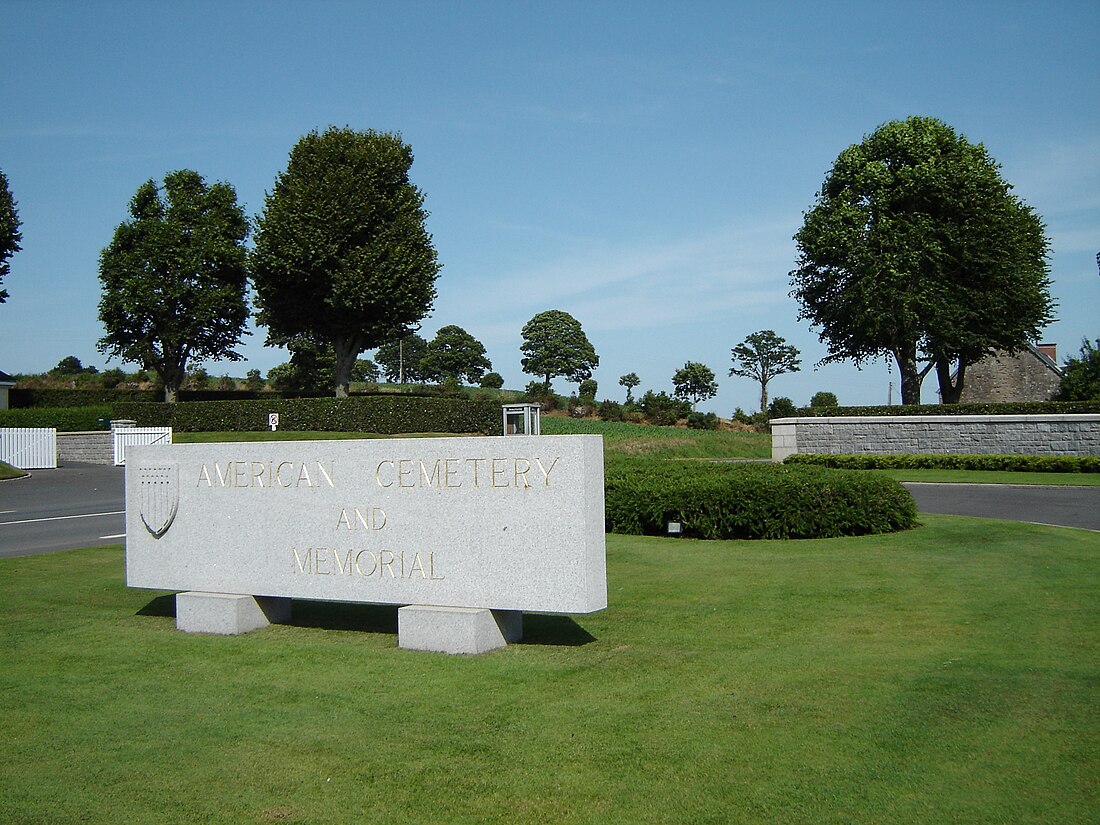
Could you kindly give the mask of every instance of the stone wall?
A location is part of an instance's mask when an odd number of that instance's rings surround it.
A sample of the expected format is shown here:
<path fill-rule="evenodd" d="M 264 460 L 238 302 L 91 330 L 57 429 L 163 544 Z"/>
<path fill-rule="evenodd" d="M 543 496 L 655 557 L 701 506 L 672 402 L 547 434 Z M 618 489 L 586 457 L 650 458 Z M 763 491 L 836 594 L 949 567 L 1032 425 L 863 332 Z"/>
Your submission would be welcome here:
<path fill-rule="evenodd" d="M 1100 456 L 1100 414 L 1070 415 L 916 416 L 806 418 L 775 419 L 771 423 L 773 460 L 780 461 L 794 453 L 819 454 L 1006 454 Z"/>
<path fill-rule="evenodd" d="M 88 431 L 86 432 L 57 432 L 57 439 L 58 459 L 59 463 L 76 462 L 102 464 L 114 464 L 113 437 L 111 432 L 101 431 Z"/>

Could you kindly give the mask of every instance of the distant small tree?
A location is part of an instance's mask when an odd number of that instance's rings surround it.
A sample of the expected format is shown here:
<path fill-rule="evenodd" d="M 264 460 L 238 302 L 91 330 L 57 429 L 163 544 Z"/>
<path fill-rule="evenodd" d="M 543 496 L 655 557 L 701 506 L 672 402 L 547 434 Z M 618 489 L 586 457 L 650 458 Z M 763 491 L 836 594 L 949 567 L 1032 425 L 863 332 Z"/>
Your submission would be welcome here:
<path fill-rule="evenodd" d="M 357 359 L 352 368 L 351 379 L 357 382 L 366 382 L 375 383 L 379 380 L 380 374 L 379 368 L 375 362 L 369 359 Z"/>
<path fill-rule="evenodd" d="M 537 314 L 530 319 L 521 331 L 523 342 L 520 349 L 524 355 L 521 361 L 523 371 L 531 375 L 544 377 L 544 387 L 549 389 L 553 378 L 560 376 L 577 383 L 591 376 L 593 371 L 599 364 L 599 358 L 578 321 L 568 313 L 560 310 L 549 310 Z"/>
<path fill-rule="evenodd" d="M 51 372 L 57 375 L 63 375 L 65 376 L 83 374 L 84 368 L 79 358 L 74 355 L 70 355 L 61 359 Z"/>
<path fill-rule="evenodd" d="M 322 394 L 331 389 L 333 372 L 335 368 L 335 355 L 331 347 L 318 344 L 303 337 L 297 337 L 288 342 L 288 349 L 291 353 L 290 362 L 272 368 L 268 373 L 268 381 L 273 388 L 281 392 L 297 392 Z"/>
<path fill-rule="evenodd" d="M 598 391 L 598 384 L 595 379 L 589 378 L 579 382 L 578 388 L 578 396 L 582 399 L 594 399 Z"/>
<path fill-rule="evenodd" d="M 715 380 L 715 374 L 710 368 L 701 363 L 689 361 L 673 375 L 674 394 L 678 397 L 691 401 L 693 409 L 699 401 L 712 398 L 717 394 L 718 386 Z"/>
<path fill-rule="evenodd" d="M 1063 379 L 1056 399 L 1066 401 L 1083 401 L 1100 400 L 1100 337 L 1094 345 L 1084 338 L 1080 352 L 1080 358 L 1069 357 L 1063 368 Z"/>
<path fill-rule="evenodd" d="M 492 365 L 486 354 L 485 346 L 461 327 L 454 325 L 449 325 L 441 328 L 428 344 L 420 365 L 421 370 L 427 379 L 443 382 L 449 380 L 457 383 L 464 378 L 469 384 L 477 383 L 485 372 L 492 369 Z"/>
<path fill-rule="evenodd" d="M 480 386 L 484 388 L 495 389 L 502 389 L 504 385 L 504 378 L 498 373 L 494 372 L 490 372 L 481 377 Z"/>
<path fill-rule="evenodd" d="M 113 389 L 126 380 L 126 374 L 119 368 L 112 368 L 104 371 L 102 377 L 103 387 L 106 389 Z"/>
<path fill-rule="evenodd" d="M 223 391 L 232 391 L 236 389 L 236 383 L 234 379 L 227 374 L 223 374 L 218 380 L 216 384 L 216 389 Z"/>
<path fill-rule="evenodd" d="M 819 391 L 812 396 L 809 407 L 814 408 L 823 408 L 840 406 L 837 397 L 834 393 L 826 391 Z"/>
<path fill-rule="evenodd" d="M 15 202 L 12 197 L 8 185 L 8 181 L 4 173 L 0 170 L 0 287 L 10 271 L 8 260 L 13 254 L 21 250 L 20 242 L 22 237 L 19 231 L 20 223 Z M 8 292 L 0 288 L 0 303 L 4 303 L 8 296 Z"/>
<path fill-rule="evenodd" d="M 624 375 L 619 378 L 619 384 L 626 388 L 626 404 L 632 404 L 633 400 L 632 393 L 633 389 L 640 385 L 640 379 L 635 373 L 631 372 Z"/>
<path fill-rule="evenodd" d="M 782 397 L 777 397 L 769 404 L 767 412 L 769 419 L 793 417 L 797 414 L 797 408 L 790 398 Z"/>
<path fill-rule="evenodd" d="M 694 411 L 687 417 L 687 425 L 689 429 L 717 430 L 719 427 L 719 421 L 716 413 L 712 412 L 703 413 Z"/>
<path fill-rule="evenodd" d="M 196 366 L 188 369 L 186 379 L 186 383 L 189 388 L 193 390 L 205 390 L 209 385 L 210 376 L 203 366 Z"/>
<path fill-rule="evenodd" d="M 692 410 L 688 401 L 672 397 L 665 392 L 655 393 L 650 389 L 642 397 L 639 404 L 643 413 L 648 421 L 653 424 L 665 426 L 675 425 L 679 419 L 687 417 Z"/>
<path fill-rule="evenodd" d="M 745 341 L 731 350 L 734 365 L 729 372 L 730 376 L 750 377 L 760 383 L 761 390 L 761 413 L 768 409 L 768 383 L 778 375 L 799 371 L 800 366 L 799 351 L 771 330 L 761 330 L 746 337 Z"/>
<path fill-rule="evenodd" d="M 427 341 L 418 334 L 413 333 L 392 340 L 379 347 L 374 359 L 381 369 L 387 381 L 391 383 L 419 383 L 425 380 L 421 370 L 421 362 L 427 351 Z"/>

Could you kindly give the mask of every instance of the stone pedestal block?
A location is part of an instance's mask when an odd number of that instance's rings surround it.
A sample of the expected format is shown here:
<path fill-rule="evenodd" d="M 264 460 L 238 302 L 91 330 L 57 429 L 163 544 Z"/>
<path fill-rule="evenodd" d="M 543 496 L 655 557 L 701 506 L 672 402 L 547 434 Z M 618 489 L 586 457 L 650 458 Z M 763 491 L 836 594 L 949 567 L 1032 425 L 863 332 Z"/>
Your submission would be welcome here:
<path fill-rule="evenodd" d="M 185 632 L 227 635 L 237 635 L 266 627 L 270 624 L 290 621 L 292 599 L 244 595 L 202 592 L 183 592 L 176 595 L 176 628 Z"/>
<path fill-rule="evenodd" d="M 426 606 L 406 606 L 398 610 L 399 648 L 456 654 L 460 653 L 477 654 L 505 646 L 522 638 L 522 611 Z"/>

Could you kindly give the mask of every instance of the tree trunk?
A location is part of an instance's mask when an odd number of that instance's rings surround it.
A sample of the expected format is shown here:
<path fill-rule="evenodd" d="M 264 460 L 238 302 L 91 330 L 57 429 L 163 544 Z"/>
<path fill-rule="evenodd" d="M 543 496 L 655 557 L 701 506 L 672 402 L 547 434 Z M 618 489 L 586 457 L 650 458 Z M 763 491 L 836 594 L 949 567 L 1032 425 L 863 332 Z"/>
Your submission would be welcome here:
<path fill-rule="evenodd" d="M 333 343 L 335 355 L 335 398 L 346 398 L 349 394 L 351 373 L 356 359 L 362 350 L 357 339 L 353 337 L 336 339 Z"/>
<path fill-rule="evenodd" d="M 936 358 L 935 365 L 940 391 L 940 399 L 942 404 L 959 404 L 964 383 L 965 365 L 960 361 L 955 381 L 951 381 L 951 362 L 946 358 Z"/>
<path fill-rule="evenodd" d="M 166 403 L 177 403 L 179 390 L 182 384 L 186 374 L 184 365 L 176 365 L 162 364 L 158 370 L 154 365 L 154 368 L 164 385 L 164 399 Z"/>
<path fill-rule="evenodd" d="M 767 391 L 767 381 L 761 381 L 761 394 L 760 409 L 761 413 L 766 413 L 767 409 L 768 394 Z"/>
<path fill-rule="evenodd" d="M 907 352 L 895 349 L 893 353 L 899 370 L 901 394 L 901 404 L 906 405 L 920 405 L 920 392 L 923 375 L 918 369 L 914 346 L 911 351 Z"/>

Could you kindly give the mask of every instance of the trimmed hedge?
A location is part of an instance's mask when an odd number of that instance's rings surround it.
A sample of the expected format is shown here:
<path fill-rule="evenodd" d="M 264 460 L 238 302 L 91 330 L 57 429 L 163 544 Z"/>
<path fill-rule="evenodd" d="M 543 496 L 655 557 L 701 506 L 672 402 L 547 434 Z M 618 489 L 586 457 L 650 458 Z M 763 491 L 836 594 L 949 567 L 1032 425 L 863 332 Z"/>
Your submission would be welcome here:
<path fill-rule="evenodd" d="M 17 409 L 0 410 L 0 427 L 31 428 L 55 428 L 59 431 L 66 432 L 88 431 L 102 428 L 97 425 L 97 419 L 111 419 L 111 407 L 106 405 L 95 406 Z"/>
<path fill-rule="evenodd" d="M 1007 454 L 838 454 L 834 455 L 814 454 L 794 454 L 785 459 L 785 464 L 809 465 L 856 470 L 893 469 L 928 469 L 983 470 L 1023 472 L 1100 472 L 1100 456 L 1044 456 Z"/>
<path fill-rule="evenodd" d="M 1100 401 L 1080 402 L 1025 402 L 941 405 L 937 404 L 888 406 L 805 407 L 797 410 L 796 417 L 922 416 L 935 415 L 1015 415 L 1090 414 L 1100 413 Z"/>
<path fill-rule="evenodd" d="M 917 510 L 913 499 L 901 484 L 885 476 L 833 469 L 753 463 L 676 462 L 608 459 L 605 471 L 606 492 L 605 505 L 606 529 L 610 532 L 638 535 L 666 535 L 668 521 L 680 521 L 685 536 L 708 539 L 792 539 L 863 535 L 907 530 L 917 525 Z"/>
<path fill-rule="evenodd" d="M 155 401 L 164 395 L 153 390 L 96 389 L 21 388 L 17 387 L 9 390 L 9 403 L 11 407 L 20 409 L 46 407 L 51 408 L 72 407 L 111 404 L 121 401 Z"/>
<path fill-rule="evenodd" d="M 366 432 L 384 434 L 420 433 L 481 433 L 498 436 L 502 429 L 501 406 L 491 400 L 473 400 L 460 397 L 416 397 L 396 395 L 379 395 L 338 399 L 333 397 L 305 399 L 270 398 L 261 400 L 164 403 L 120 403 L 113 406 L 113 418 L 135 420 L 139 426 L 169 426 L 178 432 L 256 431 L 268 430 L 268 413 L 279 413 L 279 430 Z"/>

